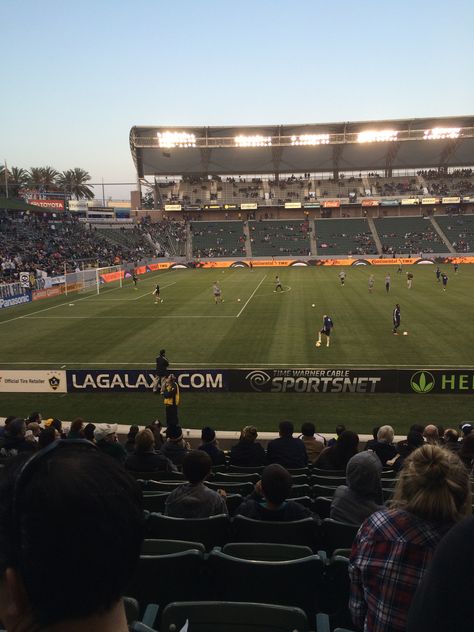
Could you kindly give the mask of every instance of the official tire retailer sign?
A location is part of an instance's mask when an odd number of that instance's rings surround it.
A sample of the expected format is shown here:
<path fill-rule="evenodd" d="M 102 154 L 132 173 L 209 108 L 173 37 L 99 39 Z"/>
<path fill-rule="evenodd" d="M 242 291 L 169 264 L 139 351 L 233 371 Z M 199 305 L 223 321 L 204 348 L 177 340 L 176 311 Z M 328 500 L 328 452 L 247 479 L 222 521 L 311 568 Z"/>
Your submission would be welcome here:
<path fill-rule="evenodd" d="M 40 393 L 67 393 L 66 371 L 22 370 L 0 370 L 0 392 L 19 392 L 23 393 L 27 392 Z"/>

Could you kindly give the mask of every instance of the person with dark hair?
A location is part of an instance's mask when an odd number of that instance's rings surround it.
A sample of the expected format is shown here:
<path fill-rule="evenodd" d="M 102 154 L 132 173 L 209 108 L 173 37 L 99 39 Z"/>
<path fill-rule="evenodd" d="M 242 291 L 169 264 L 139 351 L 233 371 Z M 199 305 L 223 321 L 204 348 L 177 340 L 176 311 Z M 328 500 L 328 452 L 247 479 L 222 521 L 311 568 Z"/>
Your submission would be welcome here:
<path fill-rule="evenodd" d="M 409 430 L 412 431 L 417 432 L 423 435 L 423 434 L 425 428 L 425 426 L 421 424 L 412 424 Z"/>
<path fill-rule="evenodd" d="M 183 474 L 189 482 L 176 488 L 167 498 L 165 506 L 165 515 L 181 518 L 201 518 L 228 513 L 223 490 L 215 491 L 205 486 L 204 481 L 210 474 L 212 467 L 211 457 L 205 452 L 198 449 L 187 453 L 183 461 Z"/>
<path fill-rule="evenodd" d="M 375 512 L 362 524 L 353 543 L 349 565 L 351 583 L 349 607 L 353 621 L 357 629 L 373 632 L 405 632 L 411 602 L 418 586 L 440 541 L 453 525 L 462 520 L 471 508 L 471 493 L 468 473 L 456 455 L 435 445 L 426 444 L 413 452 L 406 460 L 396 484 L 391 506 Z"/>
<path fill-rule="evenodd" d="M 345 425 L 341 424 L 340 424 L 335 427 L 336 436 L 328 440 L 327 447 L 330 447 L 336 443 L 340 436 L 346 429 Z"/>
<path fill-rule="evenodd" d="M 83 431 L 84 439 L 94 443 L 95 439 L 94 434 L 96 427 L 93 423 L 89 423 L 84 426 Z"/>
<path fill-rule="evenodd" d="M 4 434 L 0 439 L 0 457 L 4 457 L 15 456 L 19 453 L 24 452 L 30 452 L 36 450 L 36 443 L 28 440 L 25 438 L 26 432 L 26 424 L 24 419 L 20 418 L 16 418 L 10 422 Z"/>
<path fill-rule="evenodd" d="M 230 465 L 242 467 L 260 467 L 264 465 L 266 461 L 265 451 L 260 443 L 256 441 L 258 434 L 257 429 L 253 426 L 245 426 L 241 432 L 239 441 L 231 447 L 230 454 Z"/>
<path fill-rule="evenodd" d="M 35 411 L 31 413 L 30 414 L 26 420 L 27 424 L 30 423 L 36 423 L 41 424 L 42 420 L 42 416 L 40 412 L 36 411 Z"/>
<path fill-rule="evenodd" d="M 155 442 L 153 432 L 147 428 L 137 434 L 134 444 L 135 447 L 133 452 L 127 456 L 125 463 L 125 467 L 129 470 L 140 472 L 171 472 L 177 469 L 173 463 L 167 458 L 163 454 L 155 452 Z"/>
<path fill-rule="evenodd" d="M 215 431 L 209 427 L 203 427 L 201 434 L 201 438 L 202 442 L 198 449 L 206 452 L 210 457 L 212 461 L 213 466 L 224 465 L 225 463 L 225 455 L 223 451 L 219 449 Z"/>
<path fill-rule="evenodd" d="M 383 504 L 383 498 L 381 482 L 382 464 L 378 456 L 372 451 L 364 451 L 353 456 L 349 461 L 346 468 L 346 477 L 347 485 L 341 485 L 336 490 L 331 505 L 330 518 L 340 521 L 359 525 L 374 512 L 382 508 Z"/>
<path fill-rule="evenodd" d="M 94 437 L 98 449 L 104 453 L 115 459 L 122 465 L 125 461 L 127 453 L 122 445 L 118 441 L 117 432 L 118 428 L 118 424 L 99 424 L 94 431 Z"/>
<path fill-rule="evenodd" d="M 134 453 L 135 449 L 135 444 L 136 438 L 139 432 L 139 425 L 131 425 L 128 432 L 126 441 L 124 447 L 127 453 L 130 454 Z"/>
<path fill-rule="evenodd" d="M 111 459 L 107 458 L 88 441 L 57 441 L 26 460 L 23 456 L 12 460 L 5 469 L 0 486 L 0 619 L 5 629 L 29 632 L 43 630 L 86 632 L 127 632 L 128 628 L 122 598 L 136 568 L 143 539 L 144 525 L 141 489 L 136 482 Z M 54 551 L 51 550 L 51 531 L 54 527 Z M 71 542 L 78 542 L 81 546 L 71 546 Z"/>
<path fill-rule="evenodd" d="M 46 447 L 60 438 L 59 432 L 52 426 L 43 429 L 39 437 L 38 444 L 38 449 L 42 449 Z"/>
<path fill-rule="evenodd" d="M 290 493 L 292 485 L 292 478 L 288 471 L 279 464 L 269 465 L 263 470 L 261 480 L 256 483 L 254 491 L 242 503 L 237 510 L 237 514 L 256 520 L 271 521 L 293 521 L 303 519 L 312 516 L 311 511 L 307 508 L 295 501 L 287 499 Z"/>
<path fill-rule="evenodd" d="M 460 448 L 458 452 L 459 457 L 469 471 L 473 471 L 472 470 L 474 463 L 474 434 L 470 432 L 463 440 Z"/>
<path fill-rule="evenodd" d="M 157 419 L 156 419 L 145 427 L 150 430 L 151 430 L 154 436 L 155 440 L 155 450 L 161 449 L 164 443 L 164 439 L 161 431 L 163 427 L 161 422 Z"/>
<path fill-rule="evenodd" d="M 395 471 L 399 471 L 403 466 L 404 460 L 415 450 L 420 447 L 425 443 L 424 438 L 422 433 L 415 430 L 410 430 L 406 439 L 397 443 L 396 447 L 397 453 L 395 457 L 385 463 L 388 467 L 392 467 Z M 416 426 L 414 427 L 423 428 L 422 426 Z"/>
<path fill-rule="evenodd" d="M 459 427 L 462 433 L 463 437 L 463 438 L 470 434 L 471 433 L 473 429 L 473 425 L 471 423 L 467 422 L 463 422 Z"/>
<path fill-rule="evenodd" d="M 168 374 L 169 361 L 166 357 L 166 352 L 164 348 L 159 351 L 159 355 L 156 359 L 156 380 L 155 384 L 153 388 L 153 392 L 160 391 L 161 395 L 163 393 L 164 385 L 166 378 Z"/>
<path fill-rule="evenodd" d="M 179 467 L 182 466 L 184 459 L 190 448 L 189 443 L 184 440 L 181 427 L 178 425 L 171 425 L 166 430 L 166 435 L 167 439 L 161 449 L 161 453 L 170 460 L 175 465 Z"/>
<path fill-rule="evenodd" d="M 71 423 L 69 431 L 67 435 L 67 439 L 80 439 L 84 438 L 83 432 L 84 420 L 79 417 L 72 421 Z"/>
<path fill-rule="evenodd" d="M 304 443 L 301 440 L 293 437 L 294 427 L 291 421 L 282 421 L 279 425 L 279 438 L 268 442 L 266 458 L 268 463 L 277 463 L 286 468 L 295 469 L 307 467 L 308 459 Z"/>
<path fill-rule="evenodd" d="M 299 438 L 303 441 L 309 462 L 314 464 L 314 462 L 325 447 L 326 441 L 324 437 L 319 434 L 315 436 L 316 432 L 314 423 L 306 422 L 301 425 L 301 434 Z"/>
<path fill-rule="evenodd" d="M 337 442 L 330 447 L 324 449 L 314 464 L 317 469 L 337 470 L 345 470 L 350 459 L 358 452 L 359 438 L 357 434 L 351 431 L 344 430 L 340 435 Z"/>
<path fill-rule="evenodd" d="M 4 425 L 0 427 L 0 438 L 3 437 L 8 427 L 8 426 L 11 422 L 12 421 L 18 417 L 15 415 L 10 415 L 5 418 Z"/>

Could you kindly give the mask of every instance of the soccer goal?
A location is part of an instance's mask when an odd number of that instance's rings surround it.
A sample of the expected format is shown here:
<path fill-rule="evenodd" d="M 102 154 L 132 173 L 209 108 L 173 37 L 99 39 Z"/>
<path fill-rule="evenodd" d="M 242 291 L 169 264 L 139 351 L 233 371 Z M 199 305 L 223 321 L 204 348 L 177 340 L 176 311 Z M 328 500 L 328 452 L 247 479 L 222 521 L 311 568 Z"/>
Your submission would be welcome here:
<path fill-rule="evenodd" d="M 78 276 L 80 280 L 80 292 L 87 292 L 94 291 L 99 294 L 106 289 L 122 288 L 125 272 L 121 264 L 113 266 L 85 269 L 78 273 Z"/>

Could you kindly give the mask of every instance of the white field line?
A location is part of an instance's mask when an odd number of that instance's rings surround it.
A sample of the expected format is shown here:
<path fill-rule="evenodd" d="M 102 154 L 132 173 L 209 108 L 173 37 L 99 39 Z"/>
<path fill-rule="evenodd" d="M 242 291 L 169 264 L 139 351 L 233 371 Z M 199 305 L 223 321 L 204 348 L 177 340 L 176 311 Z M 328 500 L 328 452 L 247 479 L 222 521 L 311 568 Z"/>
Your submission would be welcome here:
<path fill-rule="evenodd" d="M 34 320 L 43 319 L 48 320 L 52 319 L 59 320 L 84 319 L 90 320 L 101 319 L 105 320 L 116 319 L 143 320 L 170 319 L 198 319 L 237 318 L 232 315 L 168 315 L 134 316 L 90 316 L 86 315 L 82 316 L 33 316 L 30 318 Z"/>
<path fill-rule="evenodd" d="M 265 275 L 261 280 L 250 296 L 245 303 L 235 318 L 239 318 L 241 314 L 242 314 L 246 307 L 257 291 L 265 279 L 266 279 L 267 275 Z"/>
<path fill-rule="evenodd" d="M 152 294 L 154 290 L 147 292 L 133 298 L 110 298 L 106 299 L 96 298 L 95 297 L 94 302 L 102 302 L 106 303 L 111 302 L 131 302 Z M 174 282 L 161 286 L 160 285 L 160 289 L 164 289 L 173 285 L 177 283 L 175 280 Z"/>
<path fill-rule="evenodd" d="M 428 370 L 443 369 L 473 369 L 474 365 L 434 365 L 388 364 L 384 365 L 344 364 L 314 364 L 260 363 L 257 365 L 249 365 L 241 363 L 228 363 L 224 362 L 220 363 L 182 363 L 176 362 L 174 363 L 176 369 L 200 367 L 209 368 L 239 367 L 243 370 L 251 370 L 264 367 L 296 367 L 301 370 L 312 369 L 325 369 L 329 367 L 365 369 L 408 368 L 412 368 Z M 113 364 L 118 364 L 122 366 L 131 366 L 154 367 L 156 364 L 149 362 L 124 362 L 115 360 L 111 360 L 106 362 L 39 362 L 35 361 L 9 362 L 0 362 L 0 366 L 44 365 L 51 366 L 55 366 L 59 364 L 66 366 L 109 366 Z"/>
<path fill-rule="evenodd" d="M 19 319 L 23 319 L 28 318 L 36 314 L 58 308 L 62 306 L 68 305 L 71 303 L 68 301 L 63 303 L 38 310 L 19 316 L 6 320 L 0 321 L 0 325 L 15 321 Z M 97 294 L 92 294 L 78 299 L 70 299 L 77 303 L 77 302 L 85 300 L 92 298 Z M 112 288 L 108 290 L 105 290 L 104 293 L 114 291 L 122 288 Z"/>

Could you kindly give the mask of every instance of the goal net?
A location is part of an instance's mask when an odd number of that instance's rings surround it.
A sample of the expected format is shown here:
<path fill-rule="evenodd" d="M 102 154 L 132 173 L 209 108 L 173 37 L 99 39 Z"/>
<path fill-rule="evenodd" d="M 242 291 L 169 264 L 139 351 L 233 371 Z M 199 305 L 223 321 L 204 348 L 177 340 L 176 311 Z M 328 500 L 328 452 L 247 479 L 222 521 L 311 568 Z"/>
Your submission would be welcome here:
<path fill-rule="evenodd" d="M 122 288 L 123 284 L 123 280 L 125 273 L 121 265 L 116 265 L 114 266 L 102 267 L 82 270 L 78 275 L 80 279 L 80 292 L 88 292 L 95 291 L 98 295 L 106 289 Z"/>

